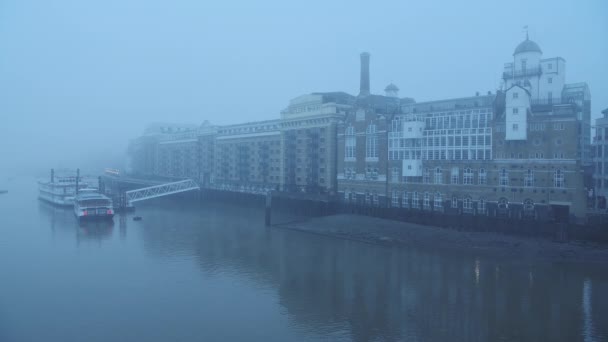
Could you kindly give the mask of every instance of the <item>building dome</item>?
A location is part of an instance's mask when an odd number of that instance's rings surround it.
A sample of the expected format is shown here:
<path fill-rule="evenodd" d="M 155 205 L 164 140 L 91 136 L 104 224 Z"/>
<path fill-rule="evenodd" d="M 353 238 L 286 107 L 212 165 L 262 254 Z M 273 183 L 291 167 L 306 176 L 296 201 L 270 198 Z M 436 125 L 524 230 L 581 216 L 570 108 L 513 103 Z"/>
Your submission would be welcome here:
<path fill-rule="evenodd" d="M 542 54 L 542 51 L 537 43 L 528 39 L 526 39 L 526 40 L 520 43 L 516 48 L 514 52 L 514 55 L 521 53 L 528 52 L 537 52 Z"/>
<path fill-rule="evenodd" d="M 391 91 L 399 91 L 399 88 L 395 85 L 392 83 L 388 85 L 384 90 L 388 92 Z"/>

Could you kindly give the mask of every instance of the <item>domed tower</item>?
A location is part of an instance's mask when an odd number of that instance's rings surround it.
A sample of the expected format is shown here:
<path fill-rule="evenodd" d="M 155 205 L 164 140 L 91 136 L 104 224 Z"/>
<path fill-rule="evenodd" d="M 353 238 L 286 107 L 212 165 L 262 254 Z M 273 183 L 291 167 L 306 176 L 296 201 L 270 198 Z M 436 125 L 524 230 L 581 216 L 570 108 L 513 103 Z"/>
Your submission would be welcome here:
<path fill-rule="evenodd" d="M 398 95 L 399 89 L 397 86 L 392 83 L 391 83 L 384 89 L 386 98 L 387 97 L 398 98 Z"/>
<path fill-rule="evenodd" d="M 514 58 L 514 66 L 515 72 L 531 72 L 540 68 L 540 62 L 542 55 L 542 51 L 537 43 L 529 39 L 528 34 L 526 34 L 526 39 L 517 46 L 513 54 Z"/>
<path fill-rule="evenodd" d="M 541 83 L 541 78 L 543 74 L 542 61 L 542 51 L 537 43 L 529 39 L 527 32 L 526 39 L 517 45 L 513 54 L 513 62 L 505 64 L 503 76 L 506 90 L 515 85 L 525 88 L 533 99 L 546 98 L 546 94 L 540 95 Z"/>

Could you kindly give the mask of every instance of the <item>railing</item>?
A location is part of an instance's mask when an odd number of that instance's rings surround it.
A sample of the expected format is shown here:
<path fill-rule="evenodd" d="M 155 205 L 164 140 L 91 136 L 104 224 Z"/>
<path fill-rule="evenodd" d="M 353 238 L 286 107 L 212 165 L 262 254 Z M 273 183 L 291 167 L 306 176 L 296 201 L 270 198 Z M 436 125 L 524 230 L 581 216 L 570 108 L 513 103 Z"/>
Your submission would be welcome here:
<path fill-rule="evenodd" d="M 527 68 L 522 70 L 518 70 L 510 72 L 503 72 L 503 78 L 506 79 L 516 77 L 534 76 L 541 75 L 542 71 L 541 67 L 537 67 L 535 68 Z"/>
<path fill-rule="evenodd" d="M 186 180 L 158 185 L 135 190 L 127 191 L 126 194 L 126 198 L 128 205 L 132 205 L 133 202 L 140 201 L 144 200 L 187 191 L 196 190 L 201 190 L 197 183 L 192 180 Z"/>

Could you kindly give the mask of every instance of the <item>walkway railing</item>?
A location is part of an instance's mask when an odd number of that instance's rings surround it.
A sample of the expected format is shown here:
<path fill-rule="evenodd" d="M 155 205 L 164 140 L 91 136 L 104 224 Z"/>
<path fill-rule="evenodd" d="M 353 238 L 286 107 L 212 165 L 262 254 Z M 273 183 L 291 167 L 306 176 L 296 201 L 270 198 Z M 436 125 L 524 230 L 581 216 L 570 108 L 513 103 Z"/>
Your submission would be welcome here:
<path fill-rule="evenodd" d="M 150 199 L 183 192 L 195 190 L 200 190 L 199 185 L 191 179 L 175 182 L 174 182 L 128 191 L 126 193 L 126 200 L 128 205 L 130 205 L 134 202 Z"/>

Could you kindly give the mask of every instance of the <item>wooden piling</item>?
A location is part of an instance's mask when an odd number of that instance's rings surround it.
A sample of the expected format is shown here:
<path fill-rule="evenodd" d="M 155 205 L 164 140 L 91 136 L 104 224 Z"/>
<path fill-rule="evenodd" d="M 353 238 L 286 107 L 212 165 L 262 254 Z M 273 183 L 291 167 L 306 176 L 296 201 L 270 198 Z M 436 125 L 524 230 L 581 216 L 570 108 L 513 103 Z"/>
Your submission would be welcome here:
<path fill-rule="evenodd" d="M 265 210 L 265 226 L 268 227 L 271 225 L 271 220 L 272 194 L 271 190 L 266 193 Z"/>

